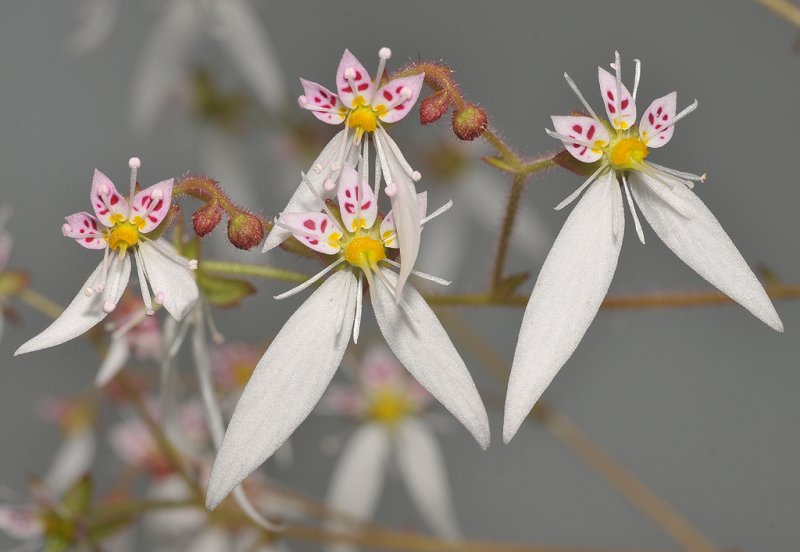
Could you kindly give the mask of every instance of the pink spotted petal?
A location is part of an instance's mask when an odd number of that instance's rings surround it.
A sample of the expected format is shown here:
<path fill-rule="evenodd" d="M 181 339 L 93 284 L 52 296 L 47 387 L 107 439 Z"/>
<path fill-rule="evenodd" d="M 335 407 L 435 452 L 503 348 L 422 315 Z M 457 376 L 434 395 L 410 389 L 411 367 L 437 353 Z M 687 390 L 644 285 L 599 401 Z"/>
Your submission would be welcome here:
<path fill-rule="evenodd" d="M 674 125 L 669 126 L 666 130 L 660 130 L 673 121 L 676 115 L 677 107 L 677 96 L 676 92 L 672 92 L 664 96 L 653 101 L 644 113 L 639 126 L 639 131 L 641 138 L 649 148 L 657 148 L 666 144 L 671 138 L 674 132 Z"/>
<path fill-rule="evenodd" d="M 583 143 L 577 143 L 562 141 L 566 150 L 574 157 L 582 162 L 591 163 L 599 160 L 602 156 L 601 148 L 609 144 L 610 138 L 605 127 L 592 118 L 583 116 L 551 116 L 555 132 L 573 138 Z M 591 148 L 585 144 L 590 144 L 597 147 Z"/>
<path fill-rule="evenodd" d="M 380 235 L 383 240 L 386 240 L 384 244 L 387 247 L 395 249 L 399 249 L 399 244 L 396 238 L 396 227 L 394 221 L 393 212 L 391 210 L 383 220 L 380 227 Z M 417 195 L 417 200 L 420 219 L 425 217 L 427 210 L 427 192 L 422 192 Z"/>
<path fill-rule="evenodd" d="M 345 165 L 342 171 L 337 196 L 343 222 L 347 230 L 354 231 L 360 228 L 367 229 L 372 228 L 377 216 L 377 202 L 372 187 L 366 182 L 362 182 L 357 171 L 349 165 Z"/>
<path fill-rule="evenodd" d="M 316 83 L 300 78 L 304 91 L 304 96 L 300 96 L 300 106 L 310 111 L 318 119 L 329 124 L 340 124 L 344 121 L 347 111 L 337 95 L 328 89 Z"/>
<path fill-rule="evenodd" d="M 339 252 L 341 248 L 338 242 L 341 234 L 334 223 L 326 213 L 314 212 L 310 213 L 285 213 L 281 215 L 280 221 L 290 227 L 299 231 L 293 233 L 294 237 L 309 248 L 325 254 L 333 254 Z"/>
<path fill-rule="evenodd" d="M 104 229 L 95 217 L 88 213 L 84 212 L 79 212 L 65 217 L 65 223 L 62 227 L 62 233 L 66 237 L 75 239 L 78 244 L 88 249 L 103 249 L 107 243 L 103 237 L 99 236 Z"/>
<path fill-rule="evenodd" d="M 372 101 L 372 107 L 379 115 L 381 121 L 391 123 L 398 121 L 405 117 L 411 110 L 418 98 L 424 82 L 424 74 L 394 79 L 378 90 Z"/>
<path fill-rule="evenodd" d="M 156 228 L 165 218 L 170 208 L 174 179 L 168 179 L 155 184 L 141 191 L 134 196 L 132 211 L 130 217 L 131 221 L 136 222 L 144 221 L 143 225 L 140 229 L 141 232 L 146 233 L 150 232 Z"/>
<path fill-rule="evenodd" d="M 128 204 L 124 197 L 119 193 L 110 179 L 99 170 L 95 169 L 90 196 L 91 203 L 97 217 L 102 224 L 108 227 L 113 226 L 112 215 L 118 215 L 125 219 L 128 215 Z"/>
<path fill-rule="evenodd" d="M 598 75 L 601 93 L 609 120 L 616 129 L 626 129 L 633 125 L 636 121 L 636 108 L 635 103 L 630 93 L 623 83 L 620 84 L 620 92 L 619 105 L 617 102 L 617 86 L 616 77 L 602 68 L 598 67 Z"/>
<path fill-rule="evenodd" d="M 356 107 L 362 104 L 370 104 L 374 93 L 374 88 L 369 74 L 361 63 L 347 50 L 345 50 L 336 73 L 336 81 L 337 87 L 341 101 L 348 109 Z M 351 68 L 353 72 L 352 84 L 355 88 L 354 90 L 350 82 L 345 75 Z"/>

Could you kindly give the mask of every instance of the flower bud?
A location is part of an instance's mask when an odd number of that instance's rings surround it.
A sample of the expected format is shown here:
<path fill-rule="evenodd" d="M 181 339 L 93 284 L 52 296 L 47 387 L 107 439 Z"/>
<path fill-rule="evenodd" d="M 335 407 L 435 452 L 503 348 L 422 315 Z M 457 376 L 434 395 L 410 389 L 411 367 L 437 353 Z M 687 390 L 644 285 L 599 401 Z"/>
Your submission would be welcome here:
<path fill-rule="evenodd" d="M 488 118 L 484 110 L 475 104 L 466 104 L 464 107 L 453 112 L 452 119 L 452 125 L 455 135 L 460 139 L 466 141 L 471 141 L 480 136 L 486 129 L 488 125 Z"/>
<path fill-rule="evenodd" d="M 241 212 L 228 220 L 228 239 L 234 246 L 240 249 L 248 250 L 257 245 L 264 239 L 264 229 L 261 220 L 253 214 L 245 212 Z"/>
<path fill-rule="evenodd" d="M 419 109 L 419 120 L 422 125 L 426 125 L 436 121 L 446 114 L 450 106 L 450 102 L 448 94 L 444 89 L 429 96 L 421 101 Z"/>
<path fill-rule="evenodd" d="M 195 232 L 198 236 L 203 237 L 212 232 L 222 219 L 222 213 L 218 206 L 216 201 L 210 201 L 204 206 L 198 209 L 192 216 L 192 222 Z"/>

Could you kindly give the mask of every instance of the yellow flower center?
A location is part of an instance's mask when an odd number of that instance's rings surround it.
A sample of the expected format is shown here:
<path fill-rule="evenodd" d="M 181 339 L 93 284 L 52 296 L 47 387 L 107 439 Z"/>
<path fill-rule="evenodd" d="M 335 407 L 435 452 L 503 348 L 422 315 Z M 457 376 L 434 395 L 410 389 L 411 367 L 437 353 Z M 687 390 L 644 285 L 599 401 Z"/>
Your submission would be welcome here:
<path fill-rule="evenodd" d="M 138 225 L 126 220 L 115 221 L 114 227 L 107 233 L 107 239 L 109 246 L 112 250 L 125 250 L 137 244 L 139 240 L 139 230 Z"/>
<path fill-rule="evenodd" d="M 348 127 L 357 129 L 357 133 L 362 134 L 365 132 L 374 132 L 377 127 L 379 113 L 373 110 L 371 106 L 362 104 L 352 110 L 349 116 L 347 123 Z"/>
<path fill-rule="evenodd" d="M 345 249 L 344 256 L 347 262 L 352 265 L 361 268 L 366 271 L 369 270 L 380 261 L 386 258 L 384 245 L 376 239 L 368 236 L 359 236 L 351 240 L 347 245 Z"/>
<path fill-rule="evenodd" d="M 368 410 L 368 417 L 386 425 L 393 426 L 410 413 L 412 406 L 403 394 L 392 388 L 385 388 L 377 391 L 372 400 Z"/>
<path fill-rule="evenodd" d="M 649 154 L 648 148 L 642 140 L 638 138 L 622 138 L 612 145 L 609 155 L 609 159 L 612 166 L 616 169 L 626 170 L 635 168 Z"/>
<path fill-rule="evenodd" d="M 232 369 L 234 382 L 239 386 L 242 387 L 247 384 L 255 368 L 252 363 L 245 361 L 240 361 L 233 365 Z"/>

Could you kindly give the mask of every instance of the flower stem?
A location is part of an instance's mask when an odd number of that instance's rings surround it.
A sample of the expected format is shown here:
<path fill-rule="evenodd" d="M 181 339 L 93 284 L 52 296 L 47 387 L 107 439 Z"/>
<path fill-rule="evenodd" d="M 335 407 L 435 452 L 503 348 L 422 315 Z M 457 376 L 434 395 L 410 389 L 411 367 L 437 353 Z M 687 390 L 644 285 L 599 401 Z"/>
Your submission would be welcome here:
<path fill-rule="evenodd" d="M 502 296 L 501 290 L 504 280 L 504 269 L 509 246 L 525 183 L 527 178 L 523 175 L 518 174 L 513 177 L 510 191 L 501 228 L 491 276 L 490 288 L 492 295 L 498 294 Z"/>
<path fill-rule="evenodd" d="M 756 0 L 760 3 L 788 21 L 799 27 L 800 27 L 800 7 L 788 0 Z"/>
<path fill-rule="evenodd" d="M 210 260 L 203 260 L 201 263 L 201 269 L 210 272 L 221 273 L 231 275 L 248 276 L 252 276 L 270 280 L 276 280 L 301 283 L 307 280 L 310 276 L 302 273 L 265 266 Z"/>
<path fill-rule="evenodd" d="M 63 313 L 63 308 L 53 301 L 30 288 L 26 288 L 20 292 L 17 296 L 20 300 L 35 310 L 53 319 L 57 318 Z"/>

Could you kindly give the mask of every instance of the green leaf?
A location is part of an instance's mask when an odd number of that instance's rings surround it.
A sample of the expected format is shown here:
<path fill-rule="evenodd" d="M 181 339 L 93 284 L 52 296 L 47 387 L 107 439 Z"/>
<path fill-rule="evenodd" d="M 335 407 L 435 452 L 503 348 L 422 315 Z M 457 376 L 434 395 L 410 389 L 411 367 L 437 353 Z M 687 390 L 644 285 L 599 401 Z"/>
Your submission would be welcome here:
<path fill-rule="evenodd" d="M 246 281 L 237 279 L 218 276 L 213 276 L 200 271 L 197 275 L 198 286 L 200 287 L 201 291 L 211 305 L 224 308 L 236 306 L 240 304 L 242 300 L 249 296 L 254 294 L 256 290 L 252 284 Z"/>
<path fill-rule="evenodd" d="M 93 487 L 91 477 L 87 474 L 80 479 L 65 492 L 62 500 L 62 504 L 65 510 L 73 517 L 79 517 L 88 513 L 91 506 Z"/>

